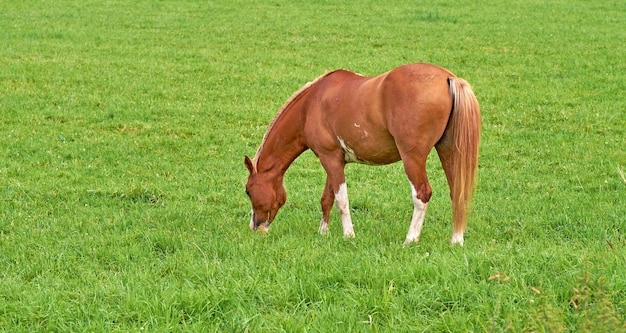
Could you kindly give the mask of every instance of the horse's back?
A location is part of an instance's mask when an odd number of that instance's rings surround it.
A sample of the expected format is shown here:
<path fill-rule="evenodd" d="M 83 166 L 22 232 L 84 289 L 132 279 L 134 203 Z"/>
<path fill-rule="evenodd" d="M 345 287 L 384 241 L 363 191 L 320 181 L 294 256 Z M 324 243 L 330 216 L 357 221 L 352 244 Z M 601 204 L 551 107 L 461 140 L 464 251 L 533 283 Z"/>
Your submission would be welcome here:
<path fill-rule="evenodd" d="M 353 113 L 357 110 L 370 113 L 383 112 L 392 115 L 397 112 L 403 112 L 402 108 L 398 108 L 399 104 L 411 104 L 415 106 L 421 104 L 448 104 L 441 107 L 449 111 L 451 107 L 451 101 L 449 93 L 448 78 L 455 77 L 451 72 L 435 65 L 423 63 L 412 63 L 395 68 L 385 73 L 371 77 L 363 76 L 347 70 L 337 70 L 327 75 L 317 88 L 320 93 L 319 101 L 323 102 L 322 109 L 329 114 L 344 111 Z M 345 106 L 345 111 L 341 108 Z"/>
<path fill-rule="evenodd" d="M 349 71 L 341 70 L 330 73 L 316 84 L 315 89 L 310 96 L 308 112 L 308 125 L 309 146 L 314 150 L 322 148 L 331 149 L 340 145 L 344 152 L 348 150 L 359 158 L 355 161 L 382 164 L 395 162 L 401 158 L 400 148 L 410 149 L 419 144 L 429 145 L 428 151 L 441 136 L 445 128 L 452 106 L 447 79 L 455 75 L 442 68 L 427 64 L 416 63 L 402 66 L 377 76 L 367 77 Z"/>

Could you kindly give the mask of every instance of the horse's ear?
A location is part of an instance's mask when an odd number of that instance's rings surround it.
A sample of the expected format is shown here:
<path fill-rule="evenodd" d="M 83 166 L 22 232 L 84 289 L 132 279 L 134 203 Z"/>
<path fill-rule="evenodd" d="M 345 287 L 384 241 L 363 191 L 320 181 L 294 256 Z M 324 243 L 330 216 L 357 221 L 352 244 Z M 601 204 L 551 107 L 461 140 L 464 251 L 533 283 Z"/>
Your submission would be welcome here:
<path fill-rule="evenodd" d="M 244 161 L 245 164 L 247 168 L 251 174 L 254 173 L 254 166 L 252 162 L 248 156 L 246 154 Z"/>

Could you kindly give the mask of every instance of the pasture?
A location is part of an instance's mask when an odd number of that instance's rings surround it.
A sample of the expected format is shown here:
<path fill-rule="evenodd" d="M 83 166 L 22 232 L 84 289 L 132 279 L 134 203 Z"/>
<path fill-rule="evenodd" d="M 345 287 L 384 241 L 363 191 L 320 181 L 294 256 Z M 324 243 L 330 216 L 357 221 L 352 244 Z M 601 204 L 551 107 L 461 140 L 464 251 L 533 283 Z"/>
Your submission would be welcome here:
<path fill-rule="evenodd" d="M 62 1 L 0 1 L 0 331 L 11 332 L 562 332 L 626 331 L 626 29 L 626 8 L 622 1 L 406 1 L 363 1 L 356 3 L 281 1 Z M 347 165 L 346 174 L 356 238 L 343 239 L 337 210 L 332 210 L 329 235 L 317 235 L 325 174 L 314 155 L 306 151 L 286 173 L 287 202 L 265 236 L 249 231 L 250 205 L 243 188 L 248 174 L 242 158 L 253 155 L 276 112 L 295 90 L 329 70 L 343 68 L 372 76 L 409 62 L 430 62 L 446 68 L 471 83 L 480 103 L 483 122 L 478 181 L 463 247 L 449 245 L 452 225 L 447 183 L 435 153 L 429 158 L 428 171 L 433 193 L 419 245 L 402 246 L 413 210 L 408 183 L 400 163 L 382 167 Z"/>

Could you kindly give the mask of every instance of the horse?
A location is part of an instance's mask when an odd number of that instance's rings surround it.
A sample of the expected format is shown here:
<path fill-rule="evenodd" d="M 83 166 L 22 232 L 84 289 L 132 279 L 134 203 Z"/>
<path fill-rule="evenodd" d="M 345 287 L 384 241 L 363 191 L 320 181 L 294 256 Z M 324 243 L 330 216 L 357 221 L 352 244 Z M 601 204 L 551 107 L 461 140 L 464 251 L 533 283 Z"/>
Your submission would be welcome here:
<path fill-rule="evenodd" d="M 283 183 L 284 174 L 294 160 L 307 149 L 312 149 L 326 172 L 326 181 L 321 200 L 322 215 L 319 231 L 322 235 L 327 232 L 332 205 L 336 203 L 345 237 L 355 237 L 350 211 L 344 168 L 347 163 L 360 163 L 370 165 L 387 165 L 401 160 L 410 184 L 414 209 L 405 243 L 418 243 L 432 190 L 427 178 L 426 163 L 430 151 L 435 147 L 449 186 L 452 208 L 453 231 L 451 243 L 463 246 L 468 207 L 471 201 L 477 172 L 481 121 L 479 104 L 470 85 L 447 70 L 432 64 L 414 63 L 398 67 L 377 76 L 368 77 L 346 70 L 338 70 L 327 72 L 294 93 L 283 106 L 270 124 L 256 153 L 251 160 L 246 154 L 244 159 L 249 175 L 245 188 L 252 205 L 250 229 L 267 232 L 278 211 L 286 203 L 286 193 Z"/>

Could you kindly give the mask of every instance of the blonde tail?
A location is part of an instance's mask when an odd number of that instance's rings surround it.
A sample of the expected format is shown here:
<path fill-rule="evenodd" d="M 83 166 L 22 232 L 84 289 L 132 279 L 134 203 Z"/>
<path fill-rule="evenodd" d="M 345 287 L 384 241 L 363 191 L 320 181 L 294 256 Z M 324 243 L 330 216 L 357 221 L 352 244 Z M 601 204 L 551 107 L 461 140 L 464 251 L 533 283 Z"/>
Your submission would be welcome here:
<path fill-rule="evenodd" d="M 481 120 L 479 104 L 470 86 L 465 80 L 458 78 L 450 78 L 449 82 L 453 103 L 453 108 L 446 132 L 450 137 L 452 145 L 452 153 L 451 157 L 453 184 L 450 184 L 454 227 L 453 243 L 463 243 L 463 233 L 466 227 L 467 212 L 472 198 L 478 167 L 478 157 L 481 126 Z M 460 239 L 454 239 L 460 235 Z"/>

